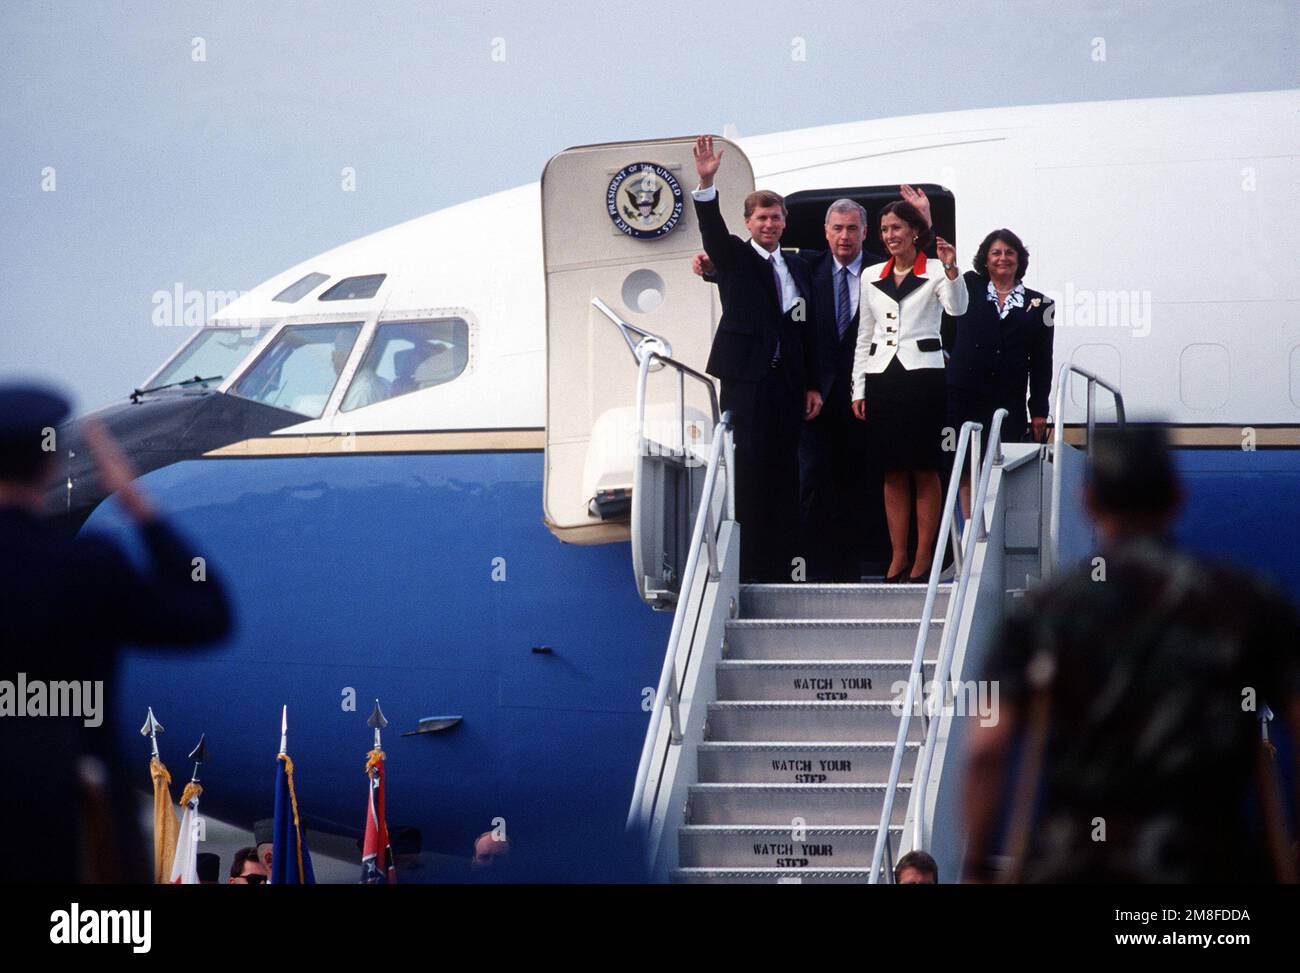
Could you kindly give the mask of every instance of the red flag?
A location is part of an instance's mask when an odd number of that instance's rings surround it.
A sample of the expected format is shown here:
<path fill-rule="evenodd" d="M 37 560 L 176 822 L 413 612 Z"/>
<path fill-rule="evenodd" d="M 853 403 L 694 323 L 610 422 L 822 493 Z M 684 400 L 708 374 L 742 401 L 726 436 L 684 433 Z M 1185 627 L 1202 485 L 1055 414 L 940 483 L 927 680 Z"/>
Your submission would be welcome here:
<path fill-rule="evenodd" d="M 367 756 L 366 771 L 370 783 L 363 849 L 361 884 L 383 884 L 396 883 L 396 875 L 385 815 L 384 756 L 382 749 L 373 749 Z"/>

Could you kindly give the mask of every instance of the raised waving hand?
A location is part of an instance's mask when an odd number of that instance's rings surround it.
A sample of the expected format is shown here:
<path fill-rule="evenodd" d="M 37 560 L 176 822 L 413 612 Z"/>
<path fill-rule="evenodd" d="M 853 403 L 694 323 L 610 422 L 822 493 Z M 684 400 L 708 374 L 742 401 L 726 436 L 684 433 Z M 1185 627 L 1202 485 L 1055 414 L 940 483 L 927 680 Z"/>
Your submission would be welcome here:
<path fill-rule="evenodd" d="M 708 189 L 713 185 L 714 177 L 719 167 L 724 150 L 720 149 L 715 152 L 713 144 L 713 135 L 702 135 L 697 138 L 693 152 L 698 176 L 700 189 Z"/>

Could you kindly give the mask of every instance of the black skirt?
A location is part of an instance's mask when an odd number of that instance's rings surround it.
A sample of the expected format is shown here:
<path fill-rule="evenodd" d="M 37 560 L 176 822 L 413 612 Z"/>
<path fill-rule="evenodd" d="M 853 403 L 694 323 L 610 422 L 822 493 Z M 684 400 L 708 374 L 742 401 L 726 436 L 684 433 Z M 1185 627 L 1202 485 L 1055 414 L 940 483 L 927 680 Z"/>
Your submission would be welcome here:
<path fill-rule="evenodd" d="M 941 470 L 943 463 L 943 440 L 947 409 L 945 373 L 943 367 L 908 370 L 895 357 L 882 373 L 865 375 L 866 420 L 873 453 L 886 472 L 910 470 Z"/>

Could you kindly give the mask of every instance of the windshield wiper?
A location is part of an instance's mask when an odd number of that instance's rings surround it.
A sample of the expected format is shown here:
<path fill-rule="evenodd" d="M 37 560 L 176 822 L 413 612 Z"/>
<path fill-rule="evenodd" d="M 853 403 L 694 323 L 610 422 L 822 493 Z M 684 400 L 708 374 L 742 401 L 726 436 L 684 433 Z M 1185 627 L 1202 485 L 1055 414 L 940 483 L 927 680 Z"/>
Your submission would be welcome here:
<path fill-rule="evenodd" d="M 138 402 L 140 397 L 146 394 L 171 388 L 221 380 L 224 376 L 219 375 L 205 378 L 198 376 L 192 378 L 145 389 L 134 389 L 130 396 L 131 402 Z"/>

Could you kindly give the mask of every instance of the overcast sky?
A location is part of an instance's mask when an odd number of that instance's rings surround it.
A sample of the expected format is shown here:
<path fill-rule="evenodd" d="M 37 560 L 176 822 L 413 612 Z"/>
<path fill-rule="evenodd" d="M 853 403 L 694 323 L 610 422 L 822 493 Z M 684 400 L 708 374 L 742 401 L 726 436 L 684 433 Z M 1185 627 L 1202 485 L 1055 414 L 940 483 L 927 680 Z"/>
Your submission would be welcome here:
<path fill-rule="evenodd" d="M 444 206 L 537 179 L 548 157 L 568 145 L 693 133 L 734 123 L 742 135 L 894 115 L 1020 104 L 1296 88 L 1300 7 L 1294 0 L 931 2 L 913 6 L 910 22 L 900 21 L 898 0 L 829 2 L 475 2 L 148 0 L 114 3 L 7 0 L 0 9 L 0 376 L 39 375 L 63 384 L 83 411 L 121 398 L 185 338 L 185 331 L 152 325 L 153 294 L 175 289 L 242 291 L 327 248 Z M 355 168 L 357 191 L 341 192 L 340 171 Z M 1097 37 L 1105 39 L 1105 62 L 1092 58 Z"/>

